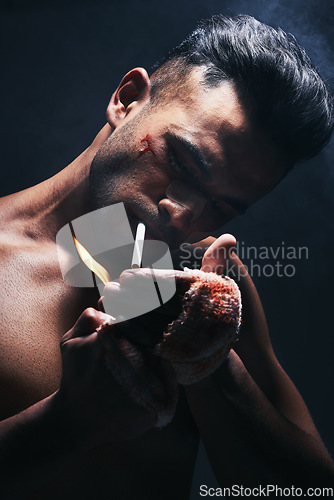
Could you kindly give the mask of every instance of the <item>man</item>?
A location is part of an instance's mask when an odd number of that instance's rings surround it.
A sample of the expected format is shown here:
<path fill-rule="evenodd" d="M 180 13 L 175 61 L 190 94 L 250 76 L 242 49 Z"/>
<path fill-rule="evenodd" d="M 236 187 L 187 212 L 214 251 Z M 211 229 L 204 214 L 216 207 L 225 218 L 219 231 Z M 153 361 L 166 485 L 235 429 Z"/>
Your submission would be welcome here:
<path fill-rule="evenodd" d="M 227 18 L 218 16 L 202 24 L 150 77 L 143 68 L 136 68 L 125 75 L 106 109 L 108 121 L 90 146 L 71 165 L 44 183 L 1 200 L 2 233 L 1 386 L 1 457 L 2 485 L 8 498 L 188 498 L 199 435 L 203 438 L 213 468 L 222 487 L 232 484 L 334 485 L 334 467 L 301 397 L 276 360 L 272 350 L 261 304 L 249 276 L 240 281 L 244 307 L 244 322 L 238 344 L 218 370 L 200 383 L 181 388 L 175 418 L 164 429 L 154 429 L 154 414 L 133 403 L 104 367 L 102 342 L 97 330 L 107 316 L 98 310 L 95 291 L 67 287 L 61 277 L 55 240 L 57 232 L 66 224 L 80 216 L 107 205 L 123 202 L 133 231 L 140 220 L 148 226 L 148 237 L 163 240 L 173 247 L 203 233 L 210 234 L 271 190 L 296 162 L 316 154 L 328 140 L 333 124 L 333 104 L 325 85 L 302 50 L 293 39 L 246 16 Z M 226 235 L 213 243 L 202 260 L 206 270 L 215 270 L 223 262 L 217 249 L 233 247 L 234 239 Z M 168 194 L 175 180 L 181 185 L 186 202 Z M 177 281 L 182 280 L 182 273 L 176 274 Z"/>

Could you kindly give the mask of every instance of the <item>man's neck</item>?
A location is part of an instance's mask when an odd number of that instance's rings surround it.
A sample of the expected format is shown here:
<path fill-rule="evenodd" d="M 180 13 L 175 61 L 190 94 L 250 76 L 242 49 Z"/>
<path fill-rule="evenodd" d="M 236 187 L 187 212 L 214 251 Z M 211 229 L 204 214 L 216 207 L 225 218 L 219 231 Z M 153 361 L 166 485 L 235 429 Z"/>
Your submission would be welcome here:
<path fill-rule="evenodd" d="M 2 223 L 2 227 L 8 227 L 24 236 L 41 239 L 54 239 L 58 230 L 70 221 L 84 214 L 89 212 L 89 185 L 88 187 L 90 165 L 96 153 L 113 130 L 107 123 L 97 135 L 91 145 L 67 167 L 51 178 L 33 187 L 3 198 L 0 202 L 0 207 Z"/>

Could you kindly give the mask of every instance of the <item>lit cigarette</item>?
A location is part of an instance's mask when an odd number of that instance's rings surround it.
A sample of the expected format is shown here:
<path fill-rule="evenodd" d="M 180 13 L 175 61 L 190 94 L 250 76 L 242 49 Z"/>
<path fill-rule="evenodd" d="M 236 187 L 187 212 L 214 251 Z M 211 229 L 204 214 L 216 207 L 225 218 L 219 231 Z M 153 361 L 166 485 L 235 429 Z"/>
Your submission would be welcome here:
<path fill-rule="evenodd" d="M 137 227 L 133 253 L 132 257 L 131 268 L 140 268 L 141 266 L 142 260 L 142 256 L 144 243 L 146 227 L 145 227 L 144 223 L 140 222 Z"/>

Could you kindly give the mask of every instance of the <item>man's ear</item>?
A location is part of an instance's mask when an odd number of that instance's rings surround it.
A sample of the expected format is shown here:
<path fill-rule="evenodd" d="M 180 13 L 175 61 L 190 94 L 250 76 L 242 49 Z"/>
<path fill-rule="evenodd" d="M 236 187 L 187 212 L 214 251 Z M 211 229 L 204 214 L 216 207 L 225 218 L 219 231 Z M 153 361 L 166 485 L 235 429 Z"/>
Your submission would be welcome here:
<path fill-rule="evenodd" d="M 108 122 L 112 127 L 116 128 L 131 111 L 138 110 L 147 103 L 150 97 L 151 83 L 147 71 L 143 68 L 134 68 L 124 76 L 117 89 L 112 96 L 107 109 L 107 118 Z"/>

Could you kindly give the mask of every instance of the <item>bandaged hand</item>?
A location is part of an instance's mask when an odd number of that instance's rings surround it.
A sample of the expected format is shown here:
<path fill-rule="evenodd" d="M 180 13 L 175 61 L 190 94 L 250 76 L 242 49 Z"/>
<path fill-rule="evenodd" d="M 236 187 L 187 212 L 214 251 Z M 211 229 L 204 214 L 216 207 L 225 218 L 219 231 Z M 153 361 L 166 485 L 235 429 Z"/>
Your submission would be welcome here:
<path fill-rule="evenodd" d="M 207 273 L 200 271 L 187 271 L 188 276 L 194 279 L 182 300 L 182 310 L 178 317 L 169 324 L 163 336 L 163 340 L 157 345 L 157 353 L 165 359 L 172 363 L 178 382 L 185 385 L 191 384 L 199 381 L 214 371 L 226 357 L 234 343 L 237 339 L 241 320 L 241 298 L 239 288 L 231 278 L 224 276 L 220 276 L 213 272 Z"/>
<path fill-rule="evenodd" d="M 163 426 L 173 417 L 177 398 L 177 382 L 184 384 L 191 384 L 202 379 L 214 371 L 226 357 L 237 338 L 241 319 L 241 302 L 239 288 L 232 279 L 209 272 L 190 270 L 183 271 L 167 270 L 155 270 L 155 275 L 159 280 L 175 278 L 177 292 L 174 297 L 164 305 L 150 312 L 124 322 L 104 326 L 104 340 L 106 348 L 106 363 L 109 369 L 122 386 L 137 403 L 149 409 L 153 409 L 157 416 L 156 426 Z M 106 286 L 104 293 L 115 296 L 118 300 L 120 293 L 124 297 L 145 280 L 153 278 L 150 269 L 125 270 L 120 277 L 120 284 L 116 287 L 112 282 Z M 208 251 L 203 260 L 204 264 L 213 263 Z"/>

